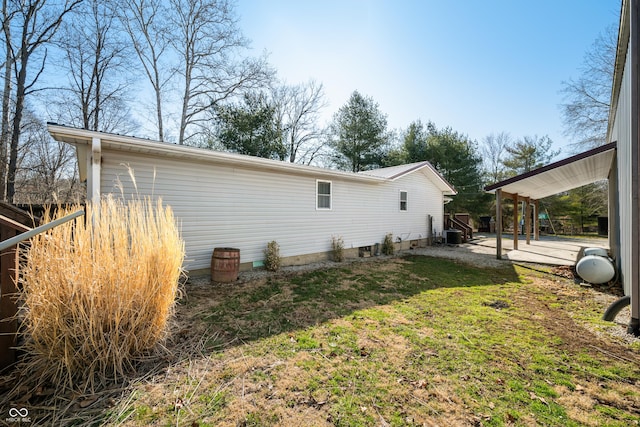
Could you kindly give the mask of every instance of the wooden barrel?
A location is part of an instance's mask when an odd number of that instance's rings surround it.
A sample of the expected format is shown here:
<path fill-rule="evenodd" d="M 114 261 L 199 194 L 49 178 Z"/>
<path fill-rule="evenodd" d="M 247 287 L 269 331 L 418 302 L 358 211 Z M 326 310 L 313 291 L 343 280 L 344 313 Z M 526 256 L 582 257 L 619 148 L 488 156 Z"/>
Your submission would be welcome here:
<path fill-rule="evenodd" d="M 235 248 L 215 248 L 212 255 L 211 266 L 211 280 L 215 282 L 221 282 L 225 283 L 232 282 L 238 279 L 240 260 L 240 250 Z"/>

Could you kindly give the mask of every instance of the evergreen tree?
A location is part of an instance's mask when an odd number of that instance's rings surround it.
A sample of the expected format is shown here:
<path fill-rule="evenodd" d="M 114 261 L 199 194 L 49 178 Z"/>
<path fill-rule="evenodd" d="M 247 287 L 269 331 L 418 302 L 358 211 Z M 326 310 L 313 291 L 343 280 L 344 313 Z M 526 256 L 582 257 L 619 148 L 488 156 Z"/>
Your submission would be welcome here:
<path fill-rule="evenodd" d="M 490 197 L 483 192 L 482 167 L 482 161 L 475 142 L 471 140 L 465 135 L 459 133 L 448 127 L 440 130 L 432 122 L 428 122 L 426 126 L 419 121 L 410 124 L 404 136 L 404 151 L 406 156 L 405 161 L 409 163 L 428 160 L 458 192 L 451 202 L 446 205 L 446 211 L 454 213 L 470 213 L 475 216 L 487 212 Z"/>
<path fill-rule="evenodd" d="M 268 101 L 263 93 L 248 93 L 244 95 L 242 103 L 236 104 L 232 103 L 215 107 L 215 119 L 217 139 L 225 149 L 233 152 L 260 157 L 285 160 L 287 152 L 282 140 L 282 132 L 275 115 L 275 108 Z"/>
<path fill-rule="evenodd" d="M 552 159 L 560 153 L 560 150 L 555 151 L 551 149 L 553 142 L 547 135 L 540 137 L 536 135 L 532 137 L 527 136 L 517 141 L 512 145 L 506 147 L 507 157 L 503 160 L 503 164 L 508 171 L 510 171 L 509 175 L 513 176 L 525 173 L 543 166 L 551 162 Z"/>
<path fill-rule="evenodd" d="M 364 96 L 354 90 L 349 100 L 334 116 L 329 132 L 330 144 L 334 150 L 334 162 L 340 169 L 357 172 L 376 168 L 385 165 L 385 149 L 388 142 L 387 121 L 386 116 L 380 110 L 378 105 L 372 98 Z"/>

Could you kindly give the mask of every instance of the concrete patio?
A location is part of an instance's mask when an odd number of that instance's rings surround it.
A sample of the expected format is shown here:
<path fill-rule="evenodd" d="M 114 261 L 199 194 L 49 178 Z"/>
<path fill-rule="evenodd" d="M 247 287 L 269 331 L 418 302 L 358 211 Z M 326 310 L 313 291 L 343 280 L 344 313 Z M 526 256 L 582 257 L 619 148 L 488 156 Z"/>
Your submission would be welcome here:
<path fill-rule="evenodd" d="M 502 243 L 502 259 L 519 262 L 525 262 L 554 265 L 575 265 L 581 250 L 590 247 L 600 247 L 609 250 L 609 243 L 607 237 L 593 237 L 589 238 L 565 236 L 540 236 L 540 240 L 530 240 L 530 244 L 526 244 L 525 236 L 519 236 L 518 250 L 513 250 L 513 234 L 503 234 Z M 496 235 L 487 233 L 475 234 L 473 239 L 462 245 L 468 250 L 473 252 L 490 254 L 496 257 Z"/>

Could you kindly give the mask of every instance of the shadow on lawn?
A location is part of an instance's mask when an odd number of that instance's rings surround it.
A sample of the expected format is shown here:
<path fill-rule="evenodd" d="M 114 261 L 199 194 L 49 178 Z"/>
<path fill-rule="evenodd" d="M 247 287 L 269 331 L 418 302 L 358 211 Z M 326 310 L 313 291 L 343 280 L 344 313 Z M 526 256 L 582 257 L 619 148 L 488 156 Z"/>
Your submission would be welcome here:
<path fill-rule="evenodd" d="M 420 293 L 443 288 L 484 286 L 520 281 L 512 265 L 508 264 L 501 268 L 482 268 L 445 259 L 411 255 L 400 258 L 343 264 L 304 273 L 278 273 L 245 283 L 224 285 L 207 283 L 196 286 L 187 285 L 188 300 L 180 306 L 178 317 L 182 322 L 210 331 L 218 338 L 209 345 L 232 345 L 302 329 L 351 314 L 355 311 L 387 304 L 409 298 Z"/>

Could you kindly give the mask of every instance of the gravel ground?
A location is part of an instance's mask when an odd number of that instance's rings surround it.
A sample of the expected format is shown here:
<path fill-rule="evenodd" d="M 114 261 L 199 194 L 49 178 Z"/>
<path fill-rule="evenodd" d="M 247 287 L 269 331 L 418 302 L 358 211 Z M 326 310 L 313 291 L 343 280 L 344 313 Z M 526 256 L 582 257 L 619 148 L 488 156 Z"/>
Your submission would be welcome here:
<path fill-rule="evenodd" d="M 505 259 L 499 260 L 496 257 L 495 248 L 491 247 L 472 244 L 463 244 L 461 245 L 449 245 L 431 246 L 410 251 L 417 254 L 450 259 L 461 261 L 482 267 L 490 267 L 492 268 L 503 267 L 511 261 Z"/>
<path fill-rule="evenodd" d="M 413 254 L 444 258 L 461 261 L 482 267 L 500 267 L 511 261 L 505 260 L 499 260 L 495 258 L 495 249 L 471 244 L 463 244 L 461 245 L 448 245 L 432 246 L 402 251 L 393 256 L 412 255 Z M 286 275 L 292 273 L 311 271 L 356 263 L 376 262 L 383 260 L 392 258 L 392 256 L 381 255 L 367 258 L 351 258 L 347 259 L 341 263 L 337 263 L 332 261 L 325 261 L 299 265 L 282 267 L 277 274 Z M 257 269 L 253 270 L 240 272 L 238 283 L 244 283 L 249 281 L 263 278 L 275 274 L 262 269 Z"/>

